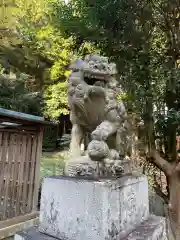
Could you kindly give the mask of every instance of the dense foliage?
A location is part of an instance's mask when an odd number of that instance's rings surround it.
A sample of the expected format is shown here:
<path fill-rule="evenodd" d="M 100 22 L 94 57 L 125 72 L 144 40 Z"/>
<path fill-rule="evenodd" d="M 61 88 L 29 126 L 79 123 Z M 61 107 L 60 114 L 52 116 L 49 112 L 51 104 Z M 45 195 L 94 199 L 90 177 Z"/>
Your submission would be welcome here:
<path fill-rule="evenodd" d="M 6 27 L 6 31 L 2 31 L 2 36 L 4 40 L 0 40 L 0 62 L 4 68 L 6 73 L 15 72 L 23 72 L 31 75 L 34 79 L 35 91 L 43 91 L 44 95 L 44 108 L 42 110 L 46 118 L 58 120 L 61 113 L 68 113 L 67 98 L 67 80 L 69 73 L 68 66 L 73 59 L 83 55 L 94 50 L 90 43 L 77 43 L 72 37 L 64 38 L 59 30 L 56 29 L 50 20 L 49 11 L 49 6 L 46 0 L 31 1 L 15 0 L 13 5 L 5 5 L 1 8 L 5 21 L 2 21 L 2 28 Z M 13 19 L 16 23 L 15 25 L 11 25 Z M 13 7 L 13 14 L 11 11 Z M 7 36 L 7 29 L 9 33 Z"/>
<path fill-rule="evenodd" d="M 0 78 L 0 107 L 13 110 L 36 115 L 41 115 L 42 98 L 39 92 L 33 92 L 28 88 L 27 83 L 25 76 L 20 76 L 22 77 L 17 78 L 14 76 L 8 77 L 10 76 L 2 75 L 1 73 Z"/>
<path fill-rule="evenodd" d="M 175 142 L 175 138 L 179 121 L 179 70 L 178 66 L 179 62 L 179 1 L 174 0 L 168 1 L 138 1 L 126 0 L 111 2 L 105 0 L 97 1 L 93 3 L 85 0 L 72 0 L 67 3 L 62 1 L 52 0 L 24 1 L 16 0 L 14 5 L 8 7 L 16 9 L 12 16 L 12 11 L 4 11 L 4 7 L 2 8 L 4 16 L 1 28 L 8 30 L 8 35 L 6 31 L 1 31 L 2 37 L 0 43 L 1 55 L 0 59 L 5 71 L 22 72 L 30 74 L 35 82 L 36 90 L 40 91 L 44 90 L 45 104 L 44 115 L 52 119 L 58 119 L 61 113 L 68 112 L 66 90 L 67 88 L 68 66 L 71 60 L 76 57 L 95 50 L 94 46 L 102 52 L 100 53 L 108 56 L 117 63 L 119 74 L 119 79 L 126 93 L 129 111 L 137 113 L 144 122 L 146 131 L 144 136 L 149 149 L 154 146 L 156 138 L 160 138 L 161 146 L 165 147 L 165 153 L 166 157 L 176 159 Z M 16 26 L 12 25 L 12 18 L 16 20 Z M 7 41 L 2 41 L 6 38 Z"/>
<path fill-rule="evenodd" d="M 154 145 L 155 138 L 163 135 L 163 140 L 169 143 L 166 149 L 165 153 L 176 161 L 175 150 L 175 138 L 178 122 L 179 124 L 179 74 L 180 70 L 178 69 L 180 38 L 178 37 L 180 33 L 179 24 L 180 15 L 179 14 L 179 1 L 140 1 L 125 0 L 112 2 L 105 0 L 97 1 L 92 3 L 86 0 L 72 0 L 67 4 L 61 1 L 51 1 L 51 2 L 53 8 L 52 17 L 55 26 L 60 28 L 66 37 L 72 36 L 76 41 L 88 41 L 94 43 L 100 48 L 102 53 L 108 56 L 117 63 L 120 76 L 120 80 L 125 92 L 127 92 L 128 100 L 130 109 L 137 112 L 143 120 L 147 130 L 146 135 L 146 139 L 150 149 L 150 145 Z"/>
<path fill-rule="evenodd" d="M 4 15 L 3 16 L 6 21 L 1 21 L 1 27 L 7 31 L 1 31 L 2 37 L 0 41 L 0 55 L 1 53 L 0 61 L 5 73 L 9 74 L 12 72 L 16 74 L 21 72 L 29 74 L 33 80 L 34 91 L 44 92 L 44 102 L 45 100 L 44 108 L 45 116 L 51 119 L 57 118 L 59 117 L 58 113 L 67 112 L 67 99 L 64 95 L 66 91 L 65 82 L 68 75 L 68 65 L 73 56 L 72 53 L 71 48 L 73 48 L 73 43 L 70 38 L 66 40 L 61 37 L 60 33 L 55 31 L 51 24 L 48 23 L 47 9 L 43 0 L 35 1 L 26 1 L 16 0 L 14 5 L 1 6 L 1 10 Z M 17 23 L 15 25 L 11 25 L 12 19 Z M 12 8 L 16 10 L 12 14 Z M 56 98 L 61 102 L 57 103 Z M 4 101 L 2 97 L 0 101 Z M 9 106 L 5 103 L 4 105 Z M 21 94 L 20 92 L 16 94 Z"/>

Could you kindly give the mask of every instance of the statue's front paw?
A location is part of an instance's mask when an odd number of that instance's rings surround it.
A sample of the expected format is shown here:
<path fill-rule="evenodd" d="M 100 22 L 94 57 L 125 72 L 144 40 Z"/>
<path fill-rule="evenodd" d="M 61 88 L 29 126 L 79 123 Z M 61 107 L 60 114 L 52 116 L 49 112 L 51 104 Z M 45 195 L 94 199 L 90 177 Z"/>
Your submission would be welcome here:
<path fill-rule="evenodd" d="M 93 140 L 102 141 L 106 141 L 108 136 L 107 132 L 106 131 L 102 131 L 96 130 L 92 132 L 91 136 Z"/>
<path fill-rule="evenodd" d="M 109 155 L 109 150 L 108 146 L 105 142 L 101 141 L 93 140 L 89 143 L 88 148 L 88 154 L 92 161 L 101 161 Z"/>

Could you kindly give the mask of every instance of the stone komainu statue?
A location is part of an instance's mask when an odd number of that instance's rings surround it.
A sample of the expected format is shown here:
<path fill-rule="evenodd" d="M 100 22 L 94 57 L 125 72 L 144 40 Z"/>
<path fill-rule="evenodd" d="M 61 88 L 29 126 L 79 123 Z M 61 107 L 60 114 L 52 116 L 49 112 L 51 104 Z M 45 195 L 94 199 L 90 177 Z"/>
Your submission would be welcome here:
<path fill-rule="evenodd" d="M 70 117 L 72 124 L 72 131 L 70 149 L 70 158 L 66 165 L 65 173 L 68 175 L 85 175 L 97 173 L 98 168 L 98 174 L 107 175 L 105 174 L 115 175 L 122 172 L 122 161 L 128 153 L 128 144 L 126 130 L 126 111 L 122 101 L 118 102 L 117 98 L 120 93 L 120 89 L 116 80 L 115 76 L 117 73 L 115 63 L 108 63 L 108 58 L 93 54 L 91 55 L 87 55 L 84 60 L 77 60 L 71 64 L 70 68 L 72 72 L 69 78 L 68 95 L 68 99 L 70 110 Z M 89 142 L 86 142 L 87 150 L 84 156 L 81 156 L 81 145 L 90 134 Z"/>

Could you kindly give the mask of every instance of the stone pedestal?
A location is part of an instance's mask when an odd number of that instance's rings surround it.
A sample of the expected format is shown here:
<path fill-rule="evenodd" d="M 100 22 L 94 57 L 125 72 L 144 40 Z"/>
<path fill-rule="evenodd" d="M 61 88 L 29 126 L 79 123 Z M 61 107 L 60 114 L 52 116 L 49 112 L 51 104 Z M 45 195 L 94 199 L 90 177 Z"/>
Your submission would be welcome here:
<path fill-rule="evenodd" d="M 164 218 L 155 216 L 149 216 L 148 220 L 145 221 L 139 226 L 131 233 L 125 238 L 122 239 L 125 240 L 165 240 L 170 239 L 172 238 L 167 238 L 166 231 L 166 221 Z M 59 240 L 46 234 L 40 233 L 38 227 L 32 227 L 32 228 L 22 231 L 16 234 L 14 240 Z M 65 239 L 60 239 L 63 240 Z"/>
<path fill-rule="evenodd" d="M 50 235 L 59 239 L 78 240 L 115 240 L 125 237 L 144 221 L 148 218 L 149 214 L 148 191 L 148 184 L 145 176 L 131 176 L 125 176 L 119 179 L 98 179 L 67 177 L 51 177 L 45 178 L 42 188 L 42 192 L 40 216 L 40 224 L 39 228 L 40 232 Z"/>

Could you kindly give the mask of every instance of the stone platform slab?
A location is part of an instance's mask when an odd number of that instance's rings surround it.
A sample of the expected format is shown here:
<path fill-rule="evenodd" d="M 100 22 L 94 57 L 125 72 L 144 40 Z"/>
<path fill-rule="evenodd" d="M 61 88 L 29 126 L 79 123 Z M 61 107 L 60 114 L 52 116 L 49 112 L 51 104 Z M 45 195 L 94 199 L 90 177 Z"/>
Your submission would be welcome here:
<path fill-rule="evenodd" d="M 39 230 L 38 226 L 36 226 L 31 228 L 30 228 L 27 230 L 22 231 L 16 234 L 14 238 L 14 240 L 56 240 L 55 238 L 44 234 L 39 232 Z"/>
<path fill-rule="evenodd" d="M 126 238 L 123 240 L 168 240 L 167 236 L 167 232 L 166 219 L 162 217 L 154 216 L 150 216 L 148 220 L 143 222 L 141 225 Z"/>
<path fill-rule="evenodd" d="M 168 239 L 166 235 L 166 225 L 164 217 L 150 216 L 148 220 L 147 220 L 143 223 L 132 233 L 127 237 L 122 239 L 121 238 L 118 240 L 166 240 Z M 38 227 L 33 227 L 25 231 L 20 232 L 16 234 L 14 240 L 58 240 L 58 239 L 44 234 L 39 232 Z M 60 240 L 64 240 L 66 239 L 62 239 Z M 85 237 L 84 240 L 86 240 Z"/>
<path fill-rule="evenodd" d="M 40 224 L 39 231 L 59 239 L 78 240 L 116 240 L 122 239 L 125 237 L 144 221 L 148 218 L 149 214 L 148 189 L 148 184 L 145 176 L 135 176 L 131 175 L 116 179 L 98 179 L 67 177 L 51 177 L 45 178 L 42 188 L 41 206 L 40 213 Z"/>

